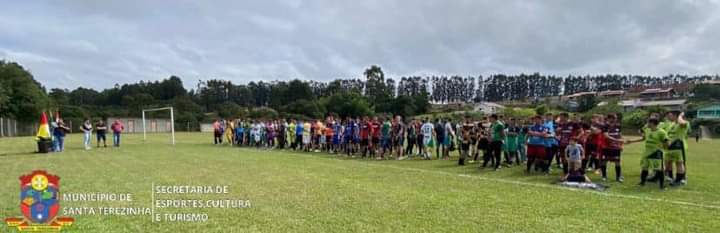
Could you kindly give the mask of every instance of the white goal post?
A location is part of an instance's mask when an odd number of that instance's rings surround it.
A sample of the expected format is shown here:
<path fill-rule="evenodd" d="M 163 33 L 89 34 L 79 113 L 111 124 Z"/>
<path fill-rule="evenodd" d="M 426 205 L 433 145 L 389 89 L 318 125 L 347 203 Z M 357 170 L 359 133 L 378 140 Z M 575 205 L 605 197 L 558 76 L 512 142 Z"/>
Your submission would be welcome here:
<path fill-rule="evenodd" d="M 146 120 L 145 113 L 147 112 L 158 111 L 169 110 L 170 112 L 170 120 L 171 126 L 170 124 L 171 130 L 172 140 L 172 144 L 175 145 L 175 140 L 174 119 L 174 112 L 173 107 L 161 107 L 163 108 L 143 109 L 142 112 L 142 117 L 143 137 L 143 141 L 145 141 L 147 137 L 146 134 Z"/>

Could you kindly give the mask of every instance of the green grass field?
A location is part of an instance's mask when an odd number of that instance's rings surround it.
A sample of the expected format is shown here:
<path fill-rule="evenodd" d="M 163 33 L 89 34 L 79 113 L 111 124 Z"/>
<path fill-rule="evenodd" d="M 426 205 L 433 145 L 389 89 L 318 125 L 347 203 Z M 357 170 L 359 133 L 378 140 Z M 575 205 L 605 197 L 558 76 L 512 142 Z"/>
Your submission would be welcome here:
<path fill-rule="evenodd" d="M 66 193 L 101 192 L 110 193 L 133 193 L 133 203 L 62 202 L 63 207 L 94 206 L 125 206 L 150 207 L 153 198 L 152 185 L 229 185 L 231 195 L 221 197 L 251 200 L 251 207 L 243 209 L 155 209 L 156 212 L 189 212 L 208 213 L 208 222 L 151 222 L 151 216 L 114 216 L 80 215 L 68 232 L 571 232 L 717 232 L 720 226 L 720 141 L 703 141 L 699 144 L 691 142 L 688 165 L 689 185 L 660 191 L 656 185 L 638 187 L 640 143 L 629 146 L 623 156 L 626 184 L 607 182 L 612 187 L 604 192 L 586 191 L 564 188 L 552 184 L 558 171 L 554 170 L 553 175 L 524 175 L 521 168 L 503 169 L 497 172 L 479 169 L 476 165 L 462 167 L 456 166 L 456 161 L 423 160 L 385 161 L 351 159 L 326 154 L 260 150 L 211 145 L 211 134 L 178 134 L 178 145 L 170 146 L 168 135 L 150 135 L 147 143 L 142 141 L 142 135 L 125 135 L 122 148 L 94 149 L 87 151 L 81 149 L 81 135 L 68 136 L 65 152 L 43 155 L 31 153 L 36 147 L 32 138 L 0 138 L 0 217 L 19 217 L 18 176 L 36 169 L 44 169 L 61 177 L 61 192 Z M 208 196 L 186 195 L 181 198 L 209 198 Z M 0 233 L 12 230 L 2 226 Z"/>

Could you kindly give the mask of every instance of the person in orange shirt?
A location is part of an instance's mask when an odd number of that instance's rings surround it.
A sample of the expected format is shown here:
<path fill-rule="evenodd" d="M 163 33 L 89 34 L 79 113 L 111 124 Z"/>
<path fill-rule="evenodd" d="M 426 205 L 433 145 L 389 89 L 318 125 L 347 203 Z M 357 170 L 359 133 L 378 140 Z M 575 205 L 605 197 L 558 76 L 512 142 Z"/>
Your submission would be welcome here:
<path fill-rule="evenodd" d="M 330 117 L 329 120 L 326 124 L 325 127 L 324 137 L 325 145 L 325 150 L 329 153 L 334 153 L 334 148 L 332 142 L 332 140 L 334 136 L 334 131 L 333 126 L 334 128 L 334 123 Z"/>

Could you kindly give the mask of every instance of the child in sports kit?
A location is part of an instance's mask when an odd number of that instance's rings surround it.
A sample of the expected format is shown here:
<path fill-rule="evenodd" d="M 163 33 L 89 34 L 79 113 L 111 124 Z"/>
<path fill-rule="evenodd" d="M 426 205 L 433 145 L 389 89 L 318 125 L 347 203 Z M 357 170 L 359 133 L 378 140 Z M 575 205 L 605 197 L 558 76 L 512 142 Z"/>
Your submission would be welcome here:
<path fill-rule="evenodd" d="M 585 156 L 585 154 L 582 146 L 577 143 L 577 138 L 573 137 L 569 139 L 569 140 L 567 145 L 563 148 L 564 156 L 564 160 L 568 166 L 568 170 L 565 174 L 571 171 L 579 170 L 582 171 L 582 160 Z"/>
<path fill-rule="evenodd" d="M 461 167 L 465 165 L 465 161 L 469 154 L 471 143 L 472 123 L 471 125 L 468 119 L 466 118 L 465 122 L 458 133 L 460 137 L 461 140 L 460 147 L 461 154 L 458 163 Z"/>
<path fill-rule="evenodd" d="M 643 136 L 641 139 L 626 141 L 626 144 L 645 141 L 644 151 L 641 160 L 641 166 L 642 168 L 640 185 L 642 186 L 646 183 L 649 173 L 650 168 L 655 171 L 655 175 L 653 179 L 659 181 L 660 189 L 664 188 L 664 174 L 662 168 L 661 169 L 664 154 L 663 150 L 668 147 L 668 137 L 666 131 L 658 127 L 659 120 L 655 118 L 650 118 L 646 127 L 642 128 Z"/>
<path fill-rule="evenodd" d="M 371 127 L 372 123 L 369 121 L 367 117 L 365 117 L 359 126 L 359 131 L 360 145 L 362 152 L 362 157 L 364 158 L 369 155 L 371 149 L 369 139 L 371 131 Z"/>
<path fill-rule="evenodd" d="M 534 116 L 533 119 L 533 125 L 529 127 L 528 137 L 527 154 L 528 159 L 526 167 L 526 172 L 529 173 L 531 168 L 536 162 L 537 160 L 541 161 L 545 159 L 546 155 L 546 138 L 548 134 L 548 130 L 542 123 L 542 116 Z M 536 170 L 539 168 L 535 165 Z M 543 162 L 538 162 L 539 165 Z"/>
<path fill-rule="evenodd" d="M 392 126 L 389 120 L 390 119 L 384 119 L 383 118 L 382 123 L 380 130 L 381 134 L 381 141 L 380 145 L 381 149 L 380 157 L 381 159 L 385 159 L 385 155 L 386 153 L 391 154 L 391 130 Z"/>
<path fill-rule="evenodd" d="M 564 161 L 566 161 L 568 165 L 568 172 L 564 174 L 563 178 L 561 178 L 561 181 L 576 182 L 581 182 L 579 183 L 588 182 L 592 182 L 585 174 L 582 168 L 582 160 L 584 156 L 585 158 L 583 147 L 577 143 L 577 137 L 573 137 L 569 139 L 568 143 L 564 149 Z"/>
<path fill-rule="evenodd" d="M 405 136 L 406 127 L 403 121 L 401 116 L 396 116 L 392 125 L 391 137 L 392 137 L 391 141 L 392 147 L 391 151 L 395 153 L 395 158 L 399 160 L 404 159 L 403 147 Z"/>
<path fill-rule="evenodd" d="M 369 122 L 370 132 L 370 138 L 371 138 L 369 147 L 371 148 L 370 153 L 373 157 L 375 157 L 380 147 L 380 140 L 381 132 L 380 130 L 381 124 L 378 118 L 379 117 L 374 117 L 372 121 Z"/>
<path fill-rule="evenodd" d="M 545 173 L 550 173 L 550 168 L 552 165 L 553 159 L 557 159 L 558 167 L 560 163 L 559 158 L 557 158 L 558 148 L 558 141 L 556 135 L 555 128 L 556 128 L 554 116 L 549 112 L 545 117 L 544 126 L 547 128 L 548 132 L 545 143 L 546 143 L 546 154 L 545 163 L 543 169 Z"/>
<path fill-rule="evenodd" d="M 433 137 L 435 136 L 434 127 L 435 126 L 431 123 L 426 119 L 425 119 L 421 127 L 421 130 L 423 138 L 423 148 L 422 153 L 423 155 L 426 160 L 430 160 L 432 159 L 431 155 L 432 147 L 434 147 Z"/>
<path fill-rule="evenodd" d="M 342 122 L 339 121 L 334 124 L 333 125 L 333 129 L 334 133 L 332 139 L 333 154 L 334 153 L 338 153 L 338 151 L 341 151 L 340 144 L 341 138 L 343 134 L 343 126 Z M 341 120 L 340 117 L 339 120 Z"/>
<path fill-rule="evenodd" d="M 302 135 L 302 140 L 303 148 L 305 152 L 310 152 L 312 146 L 311 142 L 312 136 L 312 125 L 310 121 L 307 121 L 303 123 L 302 128 L 303 126 Z"/>
<path fill-rule="evenodd" d="M 514 118 L 509 118 L 506 129 L 506 134 L 504 146 L 505 152 L 505 161 L 507 166 L 511 166 L 515 162 L 518 166 L 520 162 L 518 155 L 518 146 L 519 148 L 518 136 L 521 130 L 521 128 L 516 125 Z"/>
<path fill-rule="evenodd" d="M 617 116 L 613 114 L 609 114 L 607 117 L 606 123 L 603 130 L 604 134 L 603 134 L 605 141 L 602 153 L 601 169 L 603 182 L 607 180 L 607 163 L 612 161 L 615 165 L 616 181 L 620 183 L 624 181 L 621 171 L 621 155 L 624 141 L 622 139 L 622 135 L 620 123 L 618 121 Z"/>
<path fill-rule="evenodd" d="M 488 164 L 489 158 L 494 160 L 494 170 L 496 171 L 500 169 L 501 161 L 501 153 L 503 145 L 503 139 L 505 138 L 504 131 L 504 126 L 502 122 L 498 121 L 498 116 L 494 114 L 490 116 L 491 125 L 490 126 L 490 149 L 491 156 L 486 157 L 485 161 L 483 163 L 483 168 Z"/>
<path fill-rule="evenodd" d="M 343 132 L 343 141 L 342 143 L 346 152 L 347 156 L 353 156 L 355 152 L 354 151 L 354 141 L 355 141 L 354 137 L 355 133 L 356 125 L 355 121 L 351 118 L 347 117 L 346 122 L 345 128 Z"/>
<path fill-rule="evenodd" d="M 576 124 L 568 121 L 568 113 L 561 113 L 559 116 L 559 120 L 556 132 L 558 136 L 559 151 L 563 154 L 571 139 L 576 138 L 578 135 L 579 130 Z M 563 173 L 566 174 L 570 171 L 568 161 L 566 160 L 566 156 L 560 156 L 563 167 Z M 578 139 L 575 139 L 576 144 Z"/>
<path fill-rule="evenodd" d="M 666 116 L 669 122 L 668 131 L 667 131 L 670 144 L 667 150 L 667 154 L 665 157 L 665 172 L 669 179 L 671 186 L 677 186 L 686 184 L 685 174 L 686 170 L 685 163 L 688 146 L 687 139 L 690 127 L 690 123 L 684 119 L 684 113 L 668 112 Z M 674 180 L 672 180 L 673 176 L 673 164 L 677 169 L 677 174 Z"/>

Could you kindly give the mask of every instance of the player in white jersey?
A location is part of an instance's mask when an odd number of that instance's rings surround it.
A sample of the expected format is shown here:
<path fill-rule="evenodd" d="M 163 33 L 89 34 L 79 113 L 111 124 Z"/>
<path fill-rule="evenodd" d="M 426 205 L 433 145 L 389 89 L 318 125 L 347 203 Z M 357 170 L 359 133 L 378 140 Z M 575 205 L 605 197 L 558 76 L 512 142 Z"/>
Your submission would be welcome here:
<path fill-rule="evenodd" d="M 421 132 L 423 135 L 423 143 L 424 145 L 422 153 L 425 159 L 431 159 L 431 147 L 433 147 L 432 139 L 434 138 L 434 125 L 431 123 L 426 119 L 424 119 L 421 128 Z"/>

